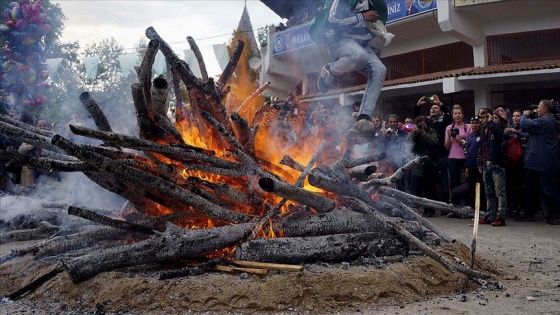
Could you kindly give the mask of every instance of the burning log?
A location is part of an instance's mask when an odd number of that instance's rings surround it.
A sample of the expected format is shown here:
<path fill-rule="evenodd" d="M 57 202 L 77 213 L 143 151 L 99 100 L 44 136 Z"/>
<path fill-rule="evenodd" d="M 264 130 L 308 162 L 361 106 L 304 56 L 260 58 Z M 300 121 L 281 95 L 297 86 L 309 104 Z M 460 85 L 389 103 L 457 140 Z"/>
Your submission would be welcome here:
<path fill-rule="evenodd" d="M 320 213 L 325 213 L 331 211 L 335 208 L 335 201 L 298 187 L 293 185 L 288 184 L 276 179 L 269 177 L 261 178 L 258 182 L 260 187 L 265 191 L 273 193 L 279 196 L 305 204 L 310 206 Z"/>
<path fill-rule="evenodd" d="M 344 161 L 344 167 L 348 168 L 352 168 L 357 166 L 360 165 L 366 164 L 378 161 L 385 159 L 387 157 L 386 153 L 379 153 L 381 154 L 377 154 L 356 159 L 348 159 Z"/>
<path fill-rule="evenodd" d="M 193 257 L 215 249 L 219 249 L 233 245 L 251 231 L 252 224 L 246 223 L 208 229 L 194 229 L 190 230 L 182 229 L 172 226 L 168 226 L 166 231 L 147 240 L 132 244 L 106 249 L 76 258 L 63 261 L 64 267 L 73 282 L 78 283 L 94 276 L 98 273 L 128 266 L 167 261 L 171 259 Z"/>
<path fill-rule="evenodd" d="M 70 154 L 99 169 L 108 172 L 121 176 L 139 185 L 147 188 L 154 189 L 164 195 L 172 197 L 187 205 L 191 205 L 196 207 L 207 213 L 210 217 L 231 222 L 249 222 L 250 216 L 224 209 L 189 191 L 155 176 L 141 172 L 132 168 L 123 165 L 112 160 L 84 150 L 71 142 L 56 134 L 53 138 L 53 143 L 66 151 Z"/>
<path fill-rule="evenodd" d="M 264 201 L 256 196 L 251 196 L 229 185 L 222 183 L 214 183 L 207 181 L 201 179 L 197 177 L 190 177 L 186 180 L 192 183 L 201 184 L 206 186 L 213 190 L 219 195 L 224 196 L 236 202 L 254 205 L 260 204 Z"/>
<path fill-rule="evenodd" d="M 214 151 L 204 149 L 188 145 L 184 148 L 177 146 L 168 146 L 122 134 L 116 133 L 109 133 L 95 130 L 80 126 L 70 125 L 70 128 L 73 133 L 84 136 L 101 140 L 106 140 L 123 146 L 129 148 L 138 150 L 155 152 L 170 156 L 170 158 L 183 159 L 191 159 L 210 163 L 216 166 L 227 167 L 234 167 L 235 163 L 216 158 L 212 156 Z"/>
<path fill-rule="evenodd" d="M 304 166 L 300 164 L 288 155 L 285 155 L 280 161 L 279 163 L 290 167 L 298 171 L 303 172 L 305 168 Z"/>
<path fill-rule="evenodd" d="M 39 225 L 39 227 L 35 229 L 21 230 L 12 231 L 4 233 L 0 233 L 0 244 L 3 244 L 13 242 L 26 241 L 30 240 L 43 239 L 54 235 L 60 230 L 60 226 L 55 226 L 47 222 L 42 221 Z"/>
<path fill-rule="evenodd" d="M 391 176 L 385 178 L 377 179 L 373 179 L 360 185 L 365 189 L 367 189 L 373 185 L 391 185 L 399 180 L 409 171 L 414 168 L 421 166 L 421 161 L 424 157 L 418 157 L 407 163 L 400 168 L 395 171 Z"/>
<path fill-rule="evenodd" d="M 236 133 L 238 140 L 242 145 L 246 145 L 249 141 L 251 130 L 248 124 L 248 121 L 236 112 L 235 112 L 231 114 L 231 119 L 233 123 L 234 129 Z"/>
<path fill-rule="evenodd" d="M 361 234 L 343 234 L 308 237 L 275 238 L 251 240 L 241 244 L 236 248 L 235 255 L 235 260 L 248 260 L 275 263 L 296 264 L 320 261 L 329 262 L 351 261 L 361 257 L 375 257 L 401 255 L 406 255 L 408 252 L 408 246 L 401 240 L 393 236 L 376 233 L 365 233 Z"/>
<path fill-rule="evenodd" d="M 377 168 L 377 166 L 364 164 L 365 165 L 360 165 L 349 169 L 348 171 L 348 175 L 352 178 L 356 178 L 361 181 L 367 180 L 368 177 L 376 172 Z"/>
<path fill-rule="evenodd" d="M 233 111 L 236 112 L 240 112 L 243 107 L 247 104 L 254 100 L 254 99 L 265 91 L 270 85 L 270 81 L 267 81 L 262 85 L 255 91 L 245 100 Z"/>
<path fill-rule="evenodd" d="M 164 130 L 168 134 L 172 136 L 175 140 L 184 145 L 186 145 L 186 144 L 180 132 L 167 117 L 166 115 L 155 114 L 154 117 L 155 123 Z"/>

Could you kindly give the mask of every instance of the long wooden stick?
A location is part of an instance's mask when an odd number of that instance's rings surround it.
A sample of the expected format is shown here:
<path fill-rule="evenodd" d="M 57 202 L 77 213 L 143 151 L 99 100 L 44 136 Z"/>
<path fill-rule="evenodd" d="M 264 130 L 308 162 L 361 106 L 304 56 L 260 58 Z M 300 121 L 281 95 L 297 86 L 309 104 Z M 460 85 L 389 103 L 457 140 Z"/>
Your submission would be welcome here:
<path fill-rule="evenodd" d="M 303 271 L 303 266 L 301 265 L 284 264 L 270 263 L 263 262 L 249 261 L 240 260 L 238 261 L 233 261 L 234 264 L 243 267 L 262 269 L 272 270 L 293 271 Z"/>
<path fill-rule="evenodd" d="M 475 188 L 475 211 L 473 227 L 473 231 L 471 245 L 471 256 L 470 267 L 472 270 L 474 266 L 476 246 L 479 222 L 480 204 L 480 184 L 481 183 L 477 182 Z M 465 294 L 468 288 L 468 283 L 471 277 L 467 275 L 463 290 Z"/>
<path fill-rule="evenodd" d="M 216 270 L 225 272 L 230 273 L 247 273 L 259 275 L 264 276 L 262 275 L 267 275 L 269 271 L 268 269 L 249 268 L 233 267 L 229 266 L 217 265 L 215 268 Z"/>

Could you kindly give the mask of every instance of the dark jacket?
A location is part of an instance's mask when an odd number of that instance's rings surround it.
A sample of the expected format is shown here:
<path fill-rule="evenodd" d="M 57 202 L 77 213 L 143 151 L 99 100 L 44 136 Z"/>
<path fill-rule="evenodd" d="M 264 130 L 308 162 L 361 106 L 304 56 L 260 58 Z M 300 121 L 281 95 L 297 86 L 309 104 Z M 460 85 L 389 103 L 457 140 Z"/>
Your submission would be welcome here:
<path fill-rule="evenodd" d="M 451 112 L 450 108 L 445 105 L 440 106 L 442 114 L 439 118 L 435 119 L 430 116 L 426 116 L 426 121 L 430 129 L 435 130 L 438 137 L 438 151 L 440 158 L 447 158 L 448 154 L 448 150 L 446 149 L 444 144 L 445 140 L 445 131 L 446 127 L 452 123 L 452 119 Z M 413 118 L 420 116 L 421 106 L 416 106 L 415 104 L 413 111 Z"/>
<path fill-rule="evenodd" d="M 504 132 L 505 126 L 501 124 L 494 123 L 493 121 L 489 121 L 483 128 L 482 133 L 482 142 L 481 146 L 488 145 L 488 157 L 484 157 L 479 154 L 479 163 L 486 164 L 484 163 L 489 162 L 493 165 L 496 165 L 501 167 L 505 167 L 506 163 L 504 151 L 505 147 L 504 136 Z M 483 149 L 481 147 L 480 153 Z"/>
<path fill-rule="evenodd" d="M 524 167 L 528 169 L 549 173 L 555 173 L 558 165 L 558 135 L 560 129 L 553 114 L 546 114 L 535 119 L 530 119 L 523 115 L 520 124 L 522 129 L 529 134 L 524 157 Z"/>
<path fill-rule="evenodd" d="M 470 134 L 468 140 L 467 138 L 466 151 L 465 168 L 472 169 L 476 169 L 479 165 L 478 156 L 481 144 L 481 132 L 475 133 L 474 132 Z"/>
<path fill-rule="evenodd" d="M 439 158 L 437 154 L 438 141 L 438 137 L 435 130 L 428 128 L 423 134 L 413 131 L 408 134 L 409 139 L 411 139 L 413 145 L 412 150 L 413 153 L 419 156 L 428 156 L 432 160 Z"/>

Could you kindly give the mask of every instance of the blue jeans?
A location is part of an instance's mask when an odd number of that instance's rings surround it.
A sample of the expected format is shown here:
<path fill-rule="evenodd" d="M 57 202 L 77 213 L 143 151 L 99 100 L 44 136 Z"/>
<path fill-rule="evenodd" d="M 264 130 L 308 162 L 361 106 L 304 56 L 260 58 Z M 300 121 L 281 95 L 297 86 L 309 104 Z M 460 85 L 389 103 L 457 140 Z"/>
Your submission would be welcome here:
<path fill-rule="evenodd" d="M 483 165 L 483 177 L 487 201 L 488 220 L 495 220 L 498 216 L 505 220 L 507 208 L 506 183 L 505 168 L 493 165 Z"/>
<path fill-rule="evenodd" d="M 363 73 L 367 76 L 367 85 L 363 96 L 359 114 L 363 114 L 372 116 L 386 76 L 386 68 L 372 48 L 365 43 L 362 45 L 355 40 L 347 37 L 337 38 L 329 44 L 329 53 L 334 61 L 330 65 L 330 71 L 335 77 L 351 71 L 359 71 Z"/>

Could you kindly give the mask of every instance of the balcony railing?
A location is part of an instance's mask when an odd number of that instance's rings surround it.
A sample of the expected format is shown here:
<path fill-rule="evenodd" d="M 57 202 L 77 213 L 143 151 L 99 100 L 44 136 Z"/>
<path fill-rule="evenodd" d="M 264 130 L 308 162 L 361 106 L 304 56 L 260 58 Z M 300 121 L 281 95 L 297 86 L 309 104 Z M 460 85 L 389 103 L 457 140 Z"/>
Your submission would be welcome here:
<path fill-rule="evenodd" d="M 449 44 L 392 56 L 381 59 L 387 68 L 387 80 L 392 80 L 437 72 L 470 67 L 474 66 L 473 51 L 471 46 L 463 42 L 457 42 Z"/>
<path fill-rule="evenodd" d="M 488 64 L 500 64 L 539 60 L 556 59 L 560 58 L 560 29 L 552 29 L 539 31 L 510 34 L 506 34 L 487 37 Z"/>

